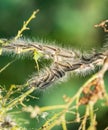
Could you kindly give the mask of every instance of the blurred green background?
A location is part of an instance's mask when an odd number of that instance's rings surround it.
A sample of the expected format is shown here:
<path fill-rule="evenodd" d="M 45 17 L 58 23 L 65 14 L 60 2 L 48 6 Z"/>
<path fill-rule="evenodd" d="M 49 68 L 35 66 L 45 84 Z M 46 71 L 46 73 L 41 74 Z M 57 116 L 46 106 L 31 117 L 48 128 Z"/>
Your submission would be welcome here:
<path fill-rule="evenodd" d="M 108 18 L 108 0 L 53 0 L 55 1 L 49 0 L 0 0 L 0 38 L 4 38 L 8 39 L 12 38 L 16 35 L 18 30 L 21 29 L 23 22 L 28 19 L 34 10 L 39 9 L 41 11 L 37 14 L 37 18 L 30 22 L 29 26 L 31 30 L 23 32 L 24 37 L 31 39 L 43 39 L 43 41 L 51 41 L 49 42 L 55 41 L 55 43 L 67 48 L 71 47 L 73 48 L 80 49 L 81 51 L 85 50 L 89 50 L 93 48 L 100 49 L 105 41 L 105 34 L 101 28 L 95 30 L 94 25 Z M 67 81 L 57 84 L 43 92 L 34 92 L 33 96 L 34 95 L 40 99 L 36 100 L 31 99 L 29 104 L 43 106 L 59 104 L 62 104 L 63 102 L 62 96 L 65 94 L 71 97 L 77 92 L 79 88 L 91 75 L 83 77 L 77 75 L 69 77 Z M 0 84 L 8 86 L 11 84 L 23 84 L 35 71 L 35 62 L 31 59 L 28 58 L 24 59 L 19 59 L 5 70 L 4 72 L 0 73 Z M 100 109 L 97 111 L 98 125 L 98 130 L 101 130 L 108 126 L 108 118 L 107 116 L 108 112 L 106 107 L 102 107 L 97 104 L 97 106 Z M 32 125 L 34 128 L 38 128 L 41 124 L 41 123 L 45 121 L 44 119 L 39 119 L 43 121 L 31 120 L 27 119 L 29 120 L 29 124 L 21 124 L 27 126 L 28 130 L 30 130 Z M 14 58 L 10 56 L 0 56 L 0 69 Z M 68 127 L 69 130 L 77 130 L 79 125 L 75 124 L 70 124 Z M 108 85 L 107 76 L 106 74 L 105 80 L 106 86 Z M 61 130 L 61 126 L 53 129 L 54 130 Z M 26 114 L 23 114 L 23 118 L 30 118 L 25 116 Z M 69 120 L 73 119 L 70 115 Z"/>

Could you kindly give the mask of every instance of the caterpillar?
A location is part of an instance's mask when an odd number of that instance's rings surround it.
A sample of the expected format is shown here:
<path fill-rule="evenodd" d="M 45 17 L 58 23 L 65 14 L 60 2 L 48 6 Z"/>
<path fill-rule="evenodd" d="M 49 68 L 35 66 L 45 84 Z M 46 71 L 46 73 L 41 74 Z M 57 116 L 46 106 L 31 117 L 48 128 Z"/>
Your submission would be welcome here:
<path fill-rule="evenodd" d="M 104 61 L 105 57 L 105 55 L 104 57 L 101 53 L 99 54 L 95 54 L 93 58 L 92 56 L 92 59 L 86 59 L 83 57 L 82 56 L 82 60 L 80 60 L 75 63 L 71 62 L 61 63 L 55 62 L 53 66 L 51 66 L 49 70 L 45 69 L 43 73 L 37 76 L 35 74 L 28 82 L 29 86 L 37 86 L 37 88 L 43 89 L 51 85 L 55 82 L 56 82 L 64 77 L 65 77 L 65 76 L 68 72 L 72 72 L 73 71 L 77 73 L 79 73 L 76 71 L 88 71 L 88 69 L 94 69 L 94 66 L 102 64 L 100 65 L 102 65 Z"/>
<path fill-rule="evenodd" d="M 69 59 L 71 60 L 75 58 L 77 56 L 79 56 L 78 51 L 71 51 L 61 48 L 60 48 L 56 46 L 46 45 L 39 42 L 33 42 L 29 40 L 20 39 L 16 40 L 11 40 L 7 42 L 11 44 L 8 44 L 1 47 L 3 53 L 7 53 L 11 52 L 10 53 L 12 52 L 16 54 L 20 54 L 22 53 L 36 50 L 41 53 L 45 56 L 49 58 L 52 58 L 56 60 L 56 57 L 59 61 L 61 60 L 62 62 L 63 58 L 65 61 L 65 59 Z M 6 43 L 6 38 L 5 41 Z"/>
<path fill-rule="evenodd" d="M 10 44 L 4 44 L 1 46 L 2 52 L 2 54 L 6 53 L 10 53 L 21 54 L 27 52 L 32 52 L 35 50 L 43 55 L 43 56 L 53 60 L 53 61 L 49 69 L 45 69 L 42 73 L 40 71 L 39 75 L 35 75 L 27 81 L 29 87 L 36 86 L 36 88 L 38 88 L 43 89 L 51 85 L 64 77 L 70 72 L 85 74 L 85 73 L 89 73 L 89 71 L 94 70 L 96 65 L 97 66 L 103 65 L 104 61 L 108 55 L 108 53 L 107 49 L 103 49 L 98 52 L 94 51 L 90 51 L 92 52 L 88 54 L 81 53 L 80 51 L 74 50 L 70 50 L 55 46 L 50 45 L 46 45 L 39 42 L 33 42 L 29 40 L 26 40 L 22 39 L 6 41 L 6 39 L 5 38 L 4 43 L 8 42 Z"/>

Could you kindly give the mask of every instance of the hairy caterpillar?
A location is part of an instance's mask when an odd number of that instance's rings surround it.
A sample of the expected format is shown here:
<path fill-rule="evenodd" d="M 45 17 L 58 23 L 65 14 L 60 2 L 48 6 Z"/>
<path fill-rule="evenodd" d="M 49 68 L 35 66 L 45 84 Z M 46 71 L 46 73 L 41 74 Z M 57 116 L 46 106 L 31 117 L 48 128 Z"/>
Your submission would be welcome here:
<path fill-rule="evenodd" d="M 32 86 L 37 86 L 37 87 L 42 89 L 45 88 L 50 85 L 56 81 L 57 81 L 65 76 L 68 72 L 72 72 L 73 71 L 77 73 L 78 73 L 77 71 L 81 72 L 82 71 L 87 71 L 89 69 L 94 69 L 94 66 L 101 64 L 103 64 L 104 60 L 105 57 L 100 54 L 98 55 L 94 55 L 94 57 L 90 62 L 88 59 L 84 59 L 81 61 L 79 60 L 78 62 L 74 63 L 69 62 L 63 63 L 54 63 L 54 65 L 50 67 L 51 68 L 47 71 L 48 70 L 43 70 L 45 71 L 41 74 L 37 76 L 36 75 L 31 78 L 28 82 L 29 85 Z M 99 58 L 96 60 L 94 59 Z"/>
<path fill-rule="evenodd" d="M 60 79 L 62 79 L 66 74 L 70 72 L 79 73 L 87 73 L 90 71 L 95 69 L 95 66 L 98 66 L 103 65 L 104 61 L 106 58 L 108 54 L 107 49 L 103 49 L 99 52 L 96 52 L 94 51 L 89 54 L 85 54 L 75 50 L 68 50 L 55 46 L 47 45 L 37 42 L 28 41 L 23 39 L 18 39 L 20 40 L 11 40 L 10 39 L 9 44 L 2 45 L 1 50 L 2 48 L 2 53 L 8 52 L 6 53 L 12 52 L 16 54 L 21 54 L 27 52 L 32 52 L 35 50 L 40 53 L 45 57 L 49 59 L 52 59 L 53 61 L 49 69 L 45 69 L 42 73 L 40 71 L 39 75 L 35 75 L 27 81 L 29 87 L 35 86 L 42 89 L 47 87 L 48 86 L 52 85 L 52 84 Z"/>

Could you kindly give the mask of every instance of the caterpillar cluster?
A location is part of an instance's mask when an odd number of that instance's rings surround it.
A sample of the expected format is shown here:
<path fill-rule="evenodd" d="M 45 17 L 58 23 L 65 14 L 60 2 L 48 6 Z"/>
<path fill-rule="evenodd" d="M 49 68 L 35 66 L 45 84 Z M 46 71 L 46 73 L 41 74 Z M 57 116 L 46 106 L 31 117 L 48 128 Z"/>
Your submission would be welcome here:
<path fill-rule="evenodd" d="M 108 54 L 107 50 L 101 50 L 100 52 L 96 52 L 94 51 L 89 54 L 85 54 L 75 50 L 70 50 L 64 49 L 60 47 L 55 46 L 47 45 L 37 42 L 28 41 L 23 39 L 18 39 L 20 40 L 11 40 L 9 44 L 6 44 L 2 45 L 1 50 L 2 48 L 2 53 L 7 53 L 12 52 L 16 54 L 21 54 L 27 52 L 32 52 L 35 50 L 40 53 L 45 57 L 49 59 L 52 59 L 53 61 L 50 67 L 44 70 L 42 73 L 40 71 L 39 75 L 35 75 L 27 81 L 29 87 L 35 86 L 38 88 L 43 89 L 51 85 L 57 81 L 61 79 L 66 76 L 66 74 L 70 72 L 79 73 L 87 73 L 95 69 L 96 65 L 97 66 L 103 65 L 104 61 L 106 58 Z"/>

